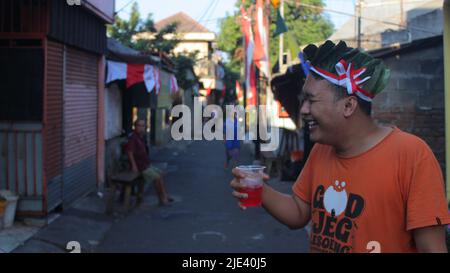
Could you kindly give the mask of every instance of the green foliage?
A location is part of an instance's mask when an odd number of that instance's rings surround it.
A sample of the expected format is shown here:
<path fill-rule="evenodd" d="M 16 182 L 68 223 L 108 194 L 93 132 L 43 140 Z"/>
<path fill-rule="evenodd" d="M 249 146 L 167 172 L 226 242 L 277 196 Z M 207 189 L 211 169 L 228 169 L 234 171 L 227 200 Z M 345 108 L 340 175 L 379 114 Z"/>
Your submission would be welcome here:
<path fill-rule="evenodd" d="M 135 2 L 132 6 L 129 20 L 124 20 L 117 15 L 115 17 L 115 21 L 113 25 L 109 25 L 107 30 L 108 36 L 113 38 L 117 40 L 128 47 L 135 48 L 136 44 L 133 40 L 133 36 L 143 31 L 156 32 L 151 14 L 150 13 L 144 23 L 140 18 L 140 13 L 138 8 L 138 4 Z"/>
<path fill-rule="evenodd" d="M 135 2 L 132 7 L 129 20 L 124 20 L 116 15 L 114 25 L 108 26 L 108 35 L 113 38 L 119 41 L 123 44 L 129 47 L 140 51 L 159 52 L 170 54 L 179 42 L 175 35 L 177 27 L 177 24 L 169 24 L 159 31 L 156 30 L 152 14 L 148 14 L 147 18 L 143 22 L 140 18 L 140 14 L 137 2 Z M 140 33 L 150 33 L 154 36 L 150 38 L 138 38 L 137 40 L 135 35 Z M 171 35 L 174 37 L 167 40 L 166 35 Z"/>
<path fill-rule="evenodd" d="M 333 25 L 329 19 L 323 15 L 321 8 L 311 8 L 298 5 L 298 1 L 290 0 L 286 0 L 284 6 L 284 16 L 286 24 L 290 32 L 299 46 L 324 40 L 333 33 Z M 242 33 L 240 27 L 240 13 L 239 8 L 242 2 L 241 0 L 237 0 L 236 5 L 237 9 L 233 15 L 229 15 L 225 18 L 221 20 L 220 28 L 220 32 L 218 36 L 218 45 L 219 49 L 228 53 L 230 57 L 230 63 L 226 65 L 234 72 L 239 74 L 240 68 L 243 64 L 242 43 Z M 272 66 L 278 61 L 279 47 L 279 38 L 274 38 L 272 35 L 269 39 L 270 62 Z M 276 28 L 276 11 L 271 6 L 270 23 L 270 33 L 273 34 Z M 302 0 L 300 3 L 322 7 L 324 7 L 323 0 Z M 287 35 L 284 35 L 284 40 L 285 48 L 289 47 Z M 251 1 L 246 1 L 246 8 L 250 5 Z"/>
<path fill-rule="evenodd" d="M 176 65 L 176 79 L 177 77 L 179 87 L 186 90 L 186 89 L 190 88 L 196 84 L 198 83 L 198 79 L 194 72 L 193 73 L 193 68 L 195 64 L 195 60 L 197 59 L 197 53 L 193 53 L 186 56 L 184 55 L 179 55 L 172 57 L 172 62 L 173 60 Z M 193 77 L 189 77 L 188 73 L 191 71 Z"/>

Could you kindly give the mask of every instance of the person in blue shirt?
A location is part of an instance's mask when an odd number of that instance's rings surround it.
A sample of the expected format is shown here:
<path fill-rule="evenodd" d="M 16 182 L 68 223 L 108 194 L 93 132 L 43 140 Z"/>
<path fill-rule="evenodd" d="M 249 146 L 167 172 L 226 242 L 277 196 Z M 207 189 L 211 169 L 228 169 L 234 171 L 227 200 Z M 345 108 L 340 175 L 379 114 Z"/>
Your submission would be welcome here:
<path fill-rule="evenodd" d="M 234 119 L 232 119 L 228 117 L 224 123 L 224 134 L 225 144 L 226 156 L 225 169 L 227 169 L 231 161 L 234 166 L 237 166 L 238 160 L 239 162 L 240 150 L 240 142 L 238 139 L 238 123 L 237 114 L 235 111 L 233 118 Z M 233 138 L 231 139 L 227 139 L 226 137 L 227 133 L 226 135 L 227 130 L 233 130 Z"/>

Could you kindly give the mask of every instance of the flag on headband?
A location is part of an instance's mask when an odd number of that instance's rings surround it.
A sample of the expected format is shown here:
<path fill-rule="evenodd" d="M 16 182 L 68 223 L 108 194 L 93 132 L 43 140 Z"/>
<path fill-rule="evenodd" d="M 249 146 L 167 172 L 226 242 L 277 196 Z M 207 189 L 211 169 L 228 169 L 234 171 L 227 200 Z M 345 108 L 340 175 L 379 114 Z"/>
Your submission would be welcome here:
<path fill-rule="evenodd" d="M 305 60 L 304 56 L 302 52 L 301 51 L 298 55 L 301 62 L 301 66 L 304 73 L 305 77 L 309 75 L 310 65 L 310 63 L 306 61 Z"/>
<path fill-rule="evenodd" d="M 382 91 L 386 86 L 390 76 L 390 70 L 386 68 L 382 61 L 374 58 L 365 52 L 354 48 L 348 47 L 344 41 L 335 44 L 331 41 L 327 41 L 319 47 L 312 44 L 307 46 L 303 51 L 306 60 L 310 61 L 310 72 L 315 74 L 325 79 L 331 83 L 338 86 L 344 87 L 349 95 L 355 95 L 364 101 L 371 102 L 375 95 Z"/>

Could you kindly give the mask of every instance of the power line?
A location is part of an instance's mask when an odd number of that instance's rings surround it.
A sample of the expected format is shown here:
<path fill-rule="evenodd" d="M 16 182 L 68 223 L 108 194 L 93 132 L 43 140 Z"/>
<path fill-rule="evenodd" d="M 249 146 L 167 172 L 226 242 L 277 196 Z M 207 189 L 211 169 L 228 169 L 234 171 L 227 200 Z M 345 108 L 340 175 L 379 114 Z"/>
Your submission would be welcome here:
<path fill-rule="evenodd" d="M 117 11 L 115 12 L 118 13 L 120 12 L 132 3 L 136 1 L 137 0 L 130 0 L 129 2 Z"/>
<path fill-rule="evenodd" d="M 354 18 L 357 17 L 356 15 L 349 13 L 330 9 L 319 6 L 300 3 L 295 2 L 296 5 L 301 6 L 317 9 L 323 10 L 324 11 L 336 13 L 352 17 Z M 369 21 L 372 21 L 389 25 L 405 28 L 405 26 L 403 25 L 392 22 L 380 20 L 372 18 L 364 17 L 360 17 L 361 19 Z M 439 33 L 426 29 L 415 27 L 410 26 L 406 26 L 407 29 L 411 29 L 429 33 L 437 35 L 442 33 Z M 287 0 L 292 3 L 293 0 Z"/>
<path fill-rule="evenodd" d="M 210 3 L 205 11 L 200 18 L 197 19 L 196 22 L 200 22 L 208 12 L 209 10 L 218 0 L 211 0 Z M 193 24 L 193 25 L 188 32 L 192 31 L 196 26 L 196 24 Z"/>
<path fill-rule="evenodd" d="M 206 17 L 206 21 L 208 21 L 209 17 L 210 19 L 213 14 L 218 5 L 219 1 L 220 0 L 216 0 L 215 4 L 212 8 L 208 17 Z"/>

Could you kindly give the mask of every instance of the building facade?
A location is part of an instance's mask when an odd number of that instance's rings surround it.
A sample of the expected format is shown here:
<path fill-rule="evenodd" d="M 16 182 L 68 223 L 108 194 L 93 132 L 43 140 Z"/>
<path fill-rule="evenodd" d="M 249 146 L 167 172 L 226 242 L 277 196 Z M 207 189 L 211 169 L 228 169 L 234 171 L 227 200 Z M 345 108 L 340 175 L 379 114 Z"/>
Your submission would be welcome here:
<path fill-rule="evenodd" d="M 114 1 L 80 1 L 80 5 L 69 5 L 67 1 L 47 0 L 3 0 L 0 9 L 0 54 L 1 80 L 4 84 L 0 92 L 0 189 L 10 190 L 19 195 L 18 215 L 44 216 L 57 207 L 64 207 L 101 185 L 104 181 L 103 168 L 103 96 L 101 92 L 104 81 L 104 55 L 106 51 L 106 24 L 113 22 Z"/>

